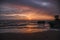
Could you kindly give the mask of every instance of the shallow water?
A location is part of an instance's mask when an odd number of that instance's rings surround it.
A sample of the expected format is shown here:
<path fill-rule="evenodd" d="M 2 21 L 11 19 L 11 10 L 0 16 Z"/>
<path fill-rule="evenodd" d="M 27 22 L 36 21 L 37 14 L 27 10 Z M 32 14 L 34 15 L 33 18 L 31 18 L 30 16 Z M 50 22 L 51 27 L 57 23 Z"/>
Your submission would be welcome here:
<path fill-rule="evenodd" d="M 47 31 L 49 29 L 49 25 L 45 24 L 48 26 L 42 25 L 41 25 L 30 23 L 30 24 L 19 26 L 12 26 L 0 27 L 0 33 L 12 32 L 15 33 L 29 33 L 40 32 Z"/>

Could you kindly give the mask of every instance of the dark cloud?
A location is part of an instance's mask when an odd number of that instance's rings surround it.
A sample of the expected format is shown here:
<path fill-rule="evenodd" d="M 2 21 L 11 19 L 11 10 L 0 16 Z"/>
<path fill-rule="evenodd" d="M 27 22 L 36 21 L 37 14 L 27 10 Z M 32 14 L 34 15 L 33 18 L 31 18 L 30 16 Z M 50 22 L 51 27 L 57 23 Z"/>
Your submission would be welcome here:
<path fill-rule="evenodd" d="M 16 12 L 20 12 L 21 10 L 20 9 L 11 8 L 11 7 L 9 7 L 8 5 L 14 4 L 12 5 L 21 6 L 21 5 L 24 5 L 24 6 L 30 6 L 30 7 L 36 8 L 36 9 L 42 9 L 43 11 L 45 10 L 46 11 L 49 12 L 48 14 L 50 14 L 50 15 L 56 15 L 56 14 L 59 14 L 60 15 L 60 9 L 59 9 L 60 7 L 59 7 L 59 1 L 58 0 L 0 0 L 0 19 L 9 19 L 10 18 L 10 19 L 14 19 L 15 17 L 9 16 L 7 17 L 7 16 L 3 16 L 3 14 L 9 15 L 8 14 L 16 13 Z M 28 10 L 24 10 L 23 12 L 28 11 Z M 9 4 L 7 5 L 7 4 Z M 7 13 L 9 13 L 7 14 Z"/>
<path fill-rule="evenodd" d="M 1 3 L 2 4 L 8 3 L 16 5 L 22 5 L 29 6 L 40 9 L 40 8 L 49 12 L 55 13 L 56 15 L 56 13 L 59 14 L 58 1 L 59 0 L 2 0 Z M 40 4 L 40 2 L 41 2 L 41 3 Z"/>

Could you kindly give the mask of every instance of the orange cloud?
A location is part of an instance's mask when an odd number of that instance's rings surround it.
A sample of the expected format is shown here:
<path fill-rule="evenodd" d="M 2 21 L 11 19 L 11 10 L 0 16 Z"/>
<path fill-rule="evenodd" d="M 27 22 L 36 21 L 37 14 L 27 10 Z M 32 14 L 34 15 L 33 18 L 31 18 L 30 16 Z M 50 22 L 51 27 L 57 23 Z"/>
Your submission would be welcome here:
<path fill-rule="evenodd" d="M 16 19 L 22 20 L 20 19 L 29 20 L 53 20 L 54 19 L 53 16 L 49 15 L 49 13 L 43 10 L 34 8 L 33 7 L 25 6 L 21 5 L 23 6 L 11 5 L 10 7 L 17 9 L 17 12 L 13 14 L 8 14 L 10 15 L 5 14 L 8 16 L 14 16 L 15 20 Z"/>

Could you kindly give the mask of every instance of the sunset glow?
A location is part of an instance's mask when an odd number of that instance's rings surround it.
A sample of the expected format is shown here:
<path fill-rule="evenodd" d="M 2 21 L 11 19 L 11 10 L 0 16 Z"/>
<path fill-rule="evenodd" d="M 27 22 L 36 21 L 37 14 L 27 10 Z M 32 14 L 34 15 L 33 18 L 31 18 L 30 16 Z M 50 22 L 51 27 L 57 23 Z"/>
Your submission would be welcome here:
<path fill-rule="evenodd" d="M 6 18 L 10 20 L 10 19 L 16 19 L 16 20 L 53 20 L 54 18 L 53 16 L 48 14 L 49 12 L 47 12 L 41 9 L 36 9 L 37 8 L 29 7 L 29 6 L 23 6 L 22 4 L 21 6 L 17 6 L 17 5 L 10 5 L 10 6 L 4 7 L 5 10 L 7 8 L 7 10 L 4 11 L 12 11 L 12 12 L 10 12 L 10 14 L 1 14 L 1 16 L 6 16 L 9 17 L 9 18 Z M 14 18 L 12 18 L 13 16 Z M 11 18 L 9 19 L 9 18 Z"/>
<path fill-rule="evenodd" d="M 10 31 L 14 32 L 15 31 L 15 32 L 20 32 L 20 33 L 34 33 L 34 32 L 43 32 L 43 31 L 46 31 L 49 30 L 50 28 L 53 28 L 54 26 L 55 28 L 60 28 L 60 27 L 57 26 L 57 27 L 55 27 L 55 24 L 59 25 L 60 26 L 59 24 L 60 21 L 58 20 L 60 18 L 60 9 L 59 9 L 59 6 L 56 6 L 59 5 L 58 1 L 57 0 L 4 0 L 0 2 L 0 26 L 3 27 L 0 29 L 5 28 L 5 27 L 10 30 Z M 56 14 L 58 16 L 59 15 L 59 18 L 58 17 L 57 18 L 55 17 Z M 7 30 L 4 29 L 3 31 L 9 32 Z M 11 31 L 10 29 L 12 29 Z M 46 40 L 48 40 L 47 38 Z M 56 20 L 56 23 L 55 23 Z M 53 26 L 53 27 L 50 26 Z M 14 30 L 13 30 L 14 29 Z M 17 29 L 18 29 L 18 30 Z M 17 30 L 17 31 L 16 30 Z"/>

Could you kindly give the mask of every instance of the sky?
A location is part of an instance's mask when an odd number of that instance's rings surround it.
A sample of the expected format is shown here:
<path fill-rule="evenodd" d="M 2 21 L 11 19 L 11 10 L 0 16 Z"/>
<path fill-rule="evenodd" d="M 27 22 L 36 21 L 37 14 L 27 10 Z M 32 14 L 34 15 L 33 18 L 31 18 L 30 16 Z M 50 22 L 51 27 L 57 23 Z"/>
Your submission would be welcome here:
<path fill-rule="evenodd" d="M 8 20 L 12 19 L 10 20 L 15 19 L 21 20 L 22 19 L 25 20 L 23 19 L 32 20 L 47 20 L 54 19 L 54 17 L 52 16 L 56 15 L 60 15 L 59 10 L 59 5 L 58 0 L 3 0 L 1 1 L 0 2 L 0 19 L 5 19 L 3 20 L 10 19 Z"/>

